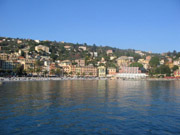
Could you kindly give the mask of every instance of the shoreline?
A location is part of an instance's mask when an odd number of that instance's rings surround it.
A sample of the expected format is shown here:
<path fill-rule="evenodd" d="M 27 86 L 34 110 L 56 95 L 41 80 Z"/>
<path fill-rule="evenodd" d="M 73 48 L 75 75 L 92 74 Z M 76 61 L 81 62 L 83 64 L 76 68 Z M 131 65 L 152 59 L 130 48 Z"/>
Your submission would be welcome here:
<path fill-rule="evenodd" d="M 149 78 L 139 79 L 141 78 L 137 79 L 121 79 L 123 78 L 118 79 L 104 78 L 94 77 L 92 78 L 88 77 L 90 78 L 78 77 L 80 78 L 74 77 L 0 77 L 0 82 L 18 82 L 22 81 L 20 82 L 24 81 L 28 82 L 29 81 L 58 81 L 63 80 L 61 81 L 68 80 L 115 80 L 130 81 L 175 81 L 173 80 L 179 81 L 180 79 L 175 79 L 159 78 Z"/>

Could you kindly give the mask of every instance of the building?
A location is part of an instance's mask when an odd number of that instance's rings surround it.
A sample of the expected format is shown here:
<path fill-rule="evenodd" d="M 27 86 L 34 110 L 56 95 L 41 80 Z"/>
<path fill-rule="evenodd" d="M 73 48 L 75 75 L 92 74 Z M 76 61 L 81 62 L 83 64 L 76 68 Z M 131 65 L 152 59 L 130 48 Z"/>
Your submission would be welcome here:
<path fill-rule="evenodd" d="M 40 43 L 40 40 L 33 40 L 37 43 Z"/>
<path fill-rule="evenodd" d="M 83 67 L 82 68 L 82 72 L 81 70 L 82 75 L 89 76 L 91 76 L 96 77 L 97 75 L 97 68 L 92 66 L 85 66 Z"/>
<path fill-rule="evenodd" d="M 144 56 L 145 54 L 141 51 L 135 51 L 135 53 L 141 55 L 139 56 Z"/>
<path fill-rule="evenodd" d="M 163 65 L 165 62 L 165 60 L 163 59 L 160 60 L 160 65 Z"/>
<path fill-rule="evenodd" d="M 71 46 L 67 45 L 66 45 L 63 47 L 67 50 L 71 50 Z"/>
<path fill-rule="evenodd" d="M 113 54 L 113 50 L 107 50 L 106 53 L 107 55 L 112 54 Z"/>
<path fill-rule="evenodd" d="M 62 67 L 67 66 L 73 65 L 71 64 L 73 63 L 69 60 L 63 60 L 65 61 L 61 61 L 58 65 Z"/>
<path fill-rule="evenodd" d="M 141 73 L 140 69 L 139 71 L 139 67 L 121 67 L 121 69 L 120 69 L 118 74 L 116 74 L 116 77 L 121 78 L 145 78 L 148 76 L 144 73 Z"/>
<path fill-rule="evenodd" d="M 110 56 L 110 60 L 114 60 L 116 57 L 117 56 Z"/>
<path fill-rule="evenodd" d="M 124 66 L 128 66 L 130 63 L 130 61 L 128 57 L 126 56 L 122 56 L 120 57 L 116 60 L 119 67 Z"/>
<path fill-rule="evenodd" d="M 29 69 L 33 69 L 34 71 L 35 67 L 35 59 L 23 59 L 18 61 L 22 66 L 23 64 L 24 70 L 28 71 Z"/>
<path fill-rule="evenodd" d="M 173 59 L 169 57 L 167 57 L 168 62 L 171 63 L 173 62 Z"/>
<path fill-rule="evenodd" d="M 17 44 L 21 44 L 23 42 L 21 40 L 17 40 Z"/>
<path fill-rule="evenodd" d="M 151 56 L 146 56 L 146 60 L 149 62 L 151 60 Z"/>
<path fill-rule="evenodd" d="M 85 66 L 83 67 L 71 66 L 71 71 L 73 76 L 77 76 L 75 75 L 82 76 L 87 76 L 96 77 L 97 75 L 97 68 L 93 66 Z"/>
<path fill-rule="evenodd" d="M 9 55 L 5 53 L 0 53 L 0 60 L 3 60 L 7 61 L 9 59 Z"/>
<path fill-rule="evenodd" d="M 141 73 L 141 70 L 140 72 L 139 67 L 122 67 L 119 69 L 119 73 Z"/>
<path fill-rule="evenodd" d="M 101 77 L 106 77 L 106 67 L 102 66 L 101 66 L 99 67 L 98 68 L 98 76 Z"/>
<path fill-rule="evenodd" d="M 139 58 L 138 63 L 142 64 L 145 69 L 148 69 L 149 67 L 149 61 L 150 60 L 140 59 Z"/>
<path fill-rule="evenodd" d="M 90 52 L 91 56 L 94 57 L 98 57 L 98 53 L 96 52 Z"/>
<path fill-rule="evenodd" d="M 71 70 L 71 66 L 69 65 L 64 66 L 62 67 L 64 72 L 68 74 L 70 74 Z"/>
<path fill-rule="evenodd" d="M 49 53 L 49 47 L 41 45 L 39 45 L 35 47 L 35 50 L 38 52 L 42 51 L 40 50 L 47 52 L 45 53 Z"/>
<path fill-rule="evenodd" d="M 174 71 L 174 77 L 180 77 L 180 69 L 176 69 L 178 70 Z"/>
<path fill-rule="evenodd" d="M 108 67 L 110 68 L 107 68 L 107 77 L 111 77 L 116 75 L 116 68 L 112 67 Z"/>
<path fill-rule="evenodd" d="M 77 49 L 85 51 L 87 50 L 87 47 L 85 46 L 79 46 L 79 48 Z"/>
<path fill-rule="evenodd" d="M 180 58 L 178 59 L 173 61 L 173 64 L 179 66 L 180 66 Z"/>
<path fill-rule="evenodd" d="M 19 62 L 15 61 L 11 61 L 7 60 L 9 61 L 0 60 L 0 66 L 1 70 L 12 71 L 15 69 L 16 69 L 16 68 L 19 64 Z"/>
<path fill-rule="evenodd" d="M 50 65 L 49 69 L 50 71 L 50 75 L 54 75 L 57 68 L 56 65 L 56 63 L 52 62 Z"/>
<path fill-rule="evenodd" d="M 77 66 L 85 66 L 85 59 L 76 59 L 75 62 L 76 64 L 77 62 Z"/>

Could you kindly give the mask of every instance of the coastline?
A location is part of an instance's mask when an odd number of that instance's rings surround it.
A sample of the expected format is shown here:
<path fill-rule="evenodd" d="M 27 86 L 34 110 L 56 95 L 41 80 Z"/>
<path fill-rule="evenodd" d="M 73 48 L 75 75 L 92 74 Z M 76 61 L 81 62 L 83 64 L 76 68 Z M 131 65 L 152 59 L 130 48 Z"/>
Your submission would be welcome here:
<path fill-rule="evenodd" d="M 151 78 L 139 79 L 141 78 L 137 79 L 120 79 L 122 78 L 118 79 L 104 78 L 94 77 L 92 78 L 88 77 L 90 78 L 80 77 L 0 77 L 0 82 L 13 82 L 28 81 L 57 81 L 64 80 L 62 81 L 67 80 L 115 80 L 130 81 L 172 81 L 176 80 L 176 81 L 178 80 L 179 82 L 180 79 L 175 79 L 159 78 Z"/>

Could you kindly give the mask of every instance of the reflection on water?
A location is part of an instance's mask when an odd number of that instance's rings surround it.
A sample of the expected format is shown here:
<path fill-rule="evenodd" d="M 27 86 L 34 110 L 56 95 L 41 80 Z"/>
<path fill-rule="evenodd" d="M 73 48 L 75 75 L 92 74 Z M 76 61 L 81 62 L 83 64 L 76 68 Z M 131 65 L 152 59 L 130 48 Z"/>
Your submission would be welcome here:
<path fill-rule="evenodd" d="M 180 134 L 180 85 L 179 81 L 131 81 L 109 80 L 95 80 L 89 81 L 82 80 L 80 81 L 53 81 L 31 82 L 17 82 L 7 83 L 1 86 L 0 87 L 0 134 L 75 134 L 135 134 Z"/>

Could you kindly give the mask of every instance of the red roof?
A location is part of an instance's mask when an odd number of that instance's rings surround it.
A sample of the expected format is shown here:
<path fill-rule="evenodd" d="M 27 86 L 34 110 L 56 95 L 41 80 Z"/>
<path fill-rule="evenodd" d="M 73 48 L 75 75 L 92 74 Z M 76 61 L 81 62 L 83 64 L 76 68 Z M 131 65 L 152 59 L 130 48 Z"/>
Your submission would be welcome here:
<path fill-rule="evenodd" d="M 18 59 L 26 59 L 22 56 L 19 56 Z"/>

